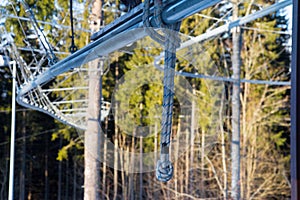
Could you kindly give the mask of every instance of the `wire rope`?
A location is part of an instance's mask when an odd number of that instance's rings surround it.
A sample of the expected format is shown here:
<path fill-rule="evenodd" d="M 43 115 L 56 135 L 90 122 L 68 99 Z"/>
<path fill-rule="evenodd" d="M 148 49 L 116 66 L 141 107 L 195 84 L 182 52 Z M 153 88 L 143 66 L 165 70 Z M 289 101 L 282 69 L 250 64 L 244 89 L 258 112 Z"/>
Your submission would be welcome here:
<path fill-rule="evenodd" d="M 58 61 L 58 59 L 53 52 L 53 50 L 47 39 L 42 31 L 39 26 L 31 9 L 25 0 L 23 0 L 21 1 L 25 9 L 25 11 L 29 16 L 31 20 L 33 27 L 34 28 L 42 46 L 44 49 L 49 60 L 50 65 L 52 65 Z"/>
<path fill-rule="evenodd" d="M 151 28 L 149 19 L 150 17 L 150 0 L 146 0 L 144 3 L 144 9 L 143 18 L 144 26 L 146 31 L 152 39 L 161 44 L 164 45 L 165 51 L 165 59 L 163 82 L 163 102 L 162 106 L 163 110 L 162 112 L 160 150 L 160 154 L 159 159 L 156 166 L 156 176 L 159 181 L 166 182 L 172 178 L 173 174 L 173 166 L 170 160 L 170 140 L 172 132 L 172 118 L 173 114 L 174 92 L 174 78 L 175 74 L 176 54 L 176 50 L 180 45 L 180 40 L 178 32 L 180 28 L 181 22 L 177 22 L 174 24 L 167 25 L 163 24 L 162 20 L 161 15 L 163 4 L 162 0 L 154 0 L 154 14 L 153 18 L 159 28 L 163 28 L 163 35 L 162 35 L 152 28 Z"/>
<path fill-rule="evenodd" d="M 25 30 L 23 23 L 21 23 L 22 18 L 17 17 L 18 24 L 21 31 L 25 39 L 24 41 L 27 47 L 17 47 L 14 41 L 13 36 L 9 34 L 4 26 L 5 35 L 7 35 L 7 45 L 4 46 L 5 52 L 7 50 L 12 58 L 17 61 L 18 65 L 18 69 L 22 72 L 17 74 L 18 90 L 21 90 L 24 85 L 33 80 L 37 76 L 44 72 L 51 64 L 49 61 L 49 49 L 47 52 L 47 47 L 52 48 L 45 35 L 38 30 L 40 30 L 36 21 L 34 15 L 26 3 L 27 2 L 22 2 L 28 15 L 31 20 L 25 20 L 30 22 L 33 27 L 33 34 L 37 35 L 40 40 L 42 36 L 43 41 L 39 40 L 42 49 L 37 49 L 33 48 L 32 43 L 30 42 Z M 49 86 L 47 82 L 38 85 L 33 89 L 27 93 L 22 96 L 18 101 L 20 105 L 46 113 L 64 123 L 80 129 L 84 129 L 84 126 L 82 120 L 71 116 L 64 115 L 60 110 L 61 109 L 59 105 L 54 105 L 53 98 L 49 98 L 51 94 L 43 91 L 43 87 L 48 88 Z M 19 51 L 25 51 L 30 52 L 31 55 L 26 55 L 33 59 L 25 61 L 22 57 Z M 12 6 L 12 11 L 17 15 L 16 9 L 12 3 L 7 6 Z M 75 70 L 72 74 L 76 74 L 78 71 Z M 66 100 L 71 94 L 65 96 Z M 46 62 L 47 68 L 43 67 Z M 63 32 L 64 38 L 67 34 Z M 52 57 L 56 57 L 53 53 Z M 58 53 L 55 51 L 51 52 L 54 53 Z M 80 124 L 76 124 L 79 122 L 80 120 Z M 83 118 L 84 116 L 80 117 Z"/>
<path fill-rule="evenodd" d="M 23 34 L 25 38 L 25 40 L 28 40 L 27 36 L 21 22 L 19 18 L 17 18 L 19 25 Z M 36 62 L 38 62 L 35 56 L 34 52 L 31 45 L 30 44 L 29 48 L 32 54 L 33 55 L 34 55 L 33 57 Z M 13 4 L 11 4 L 13 10 L 15 14 L 17 14 L 16 10 Z"/>
<path fill-rule="evenodd" d="M 70 24 L 71 28 L 71 46 L 69 47 L 69 51 L 72 53 L 76 52 L 78 49 L 76 45 L 75 46 L 74 37 L 75 37 L 74 34 L 75 36 L 74 32 L 73 17 L 73 0 L 70 0 L 70 18 L 71 26 Z"/>
<path fill-rule="evenodd" d="M 48 25 L 55 27 L 59 29 L 65 29 L 69 30 L 71 28 L 68 26 L 56 23 L 43 21 L 39 20 L 37 20 L 35 21 L 41 24 Z M 31 21 L 30 18 L 26 17 L 22 17 L 15 15 L 9 15 L 7 14 L 2 16 L 9 18 L 17 19 L 25 21 Z M 82 31 L 84 32 L 91 33 L 91 31 L 83 28 L 77 27 L 76 30 Z"/>
<path fill-rule="evenodd" d="M 172 122 L 172 113 L 174 98 L 174 75 L 179 75 L 194 78 L 201 78 L 221 81 L 234 82 L 239 81 L 229 77 L 213 76 L 201 74 L 178 71 L 175 71 L 176 53 L 176 48 L 179 47 L 180 41 L 178 34 L 180 23 L 178 23 L 168 26 L 162 23 L 161 14 L 163 4 L 169 1 L 154 0 L 155 9 L 151 12 L 150 7 L 153 1 L 145 0 L 144 3 L 144 9 L 143 20 L 145 31 L 149 34 L 152 39 L 161 44 L 164 45 L 165 49 L 163 56 L 165 61 L 164 67 L 159 66 L 159 62 L 155 62 L 155 66 L 164 71 L 164 78 L 163 82 L 164 86 L 163 97 L 163 103 L 162 124 L 160 158 L 157 163 L 156 174 L 158 180 L 165 182 L 171 179 L 173 175 L 173 167 L 169 157 L 170 151 L 170 142 Z M 42 88 L 43 84 L 39 86 L 24 95 L 24 96 L 32 106 L 31 108 L 37 108 L 41 111 L 49 113 L 57 119 L 59 119 L 65 123 L 74 126 L 76 126 L 76 122 L 69 119 L 59 109 L 59 101 L 65 100 L 66 102 L 71 94 L 67 95 L 62 99 L 56 99 L 55 102 L 51 101 L 47 96 L 51 93 L 43 92 Z M 24 80 L 27 81 L 36 77 L 37 73 L 31 73 L 32 69 L 28 68 L 32 65 L 34 67 L 39 68 L 44 61 L 42 58 L 40 61 L 35 63 L 33 62 L 28 65 L 22 64 L 21 68 L 25 70 L 22 74 Z M 290 85 L 290 82 L 280 81 L 275 81 L 253 80 L 242 79 L 240 82 L 246 82 L 256 84 L 283 85 Z M 162 32 L 158 32 L 151 26 L 150 19 L 152 17 L 159 28 L 162 28 Z M 218 21 L 209 28 L 210 30 L 221 22 L 226 21 L 224 19 L 230 11 L 228 11 L 227 14 L 218 20 L 216 19 L 210 19 Z M 24 61 L 17 53 L 13 52 L 15 57 L 18 57 L 18 62 L 23 63 Z M 34 58 L 37 59 L 35 51 L 31 51 Z M 63 83 L 67 79 L 63 79 L 56 87 Z M 69 76 L 76 74 L 76 71 L 72 71 Z M 228 26 L 224 32 L 229 31 L 231 27 Z M 30 19 L 31 22 L 36 23 L 39 21 Z M 76 52 L 77 57 L 82 52 Z M 35 28 L 36 34 L 40 32 Z M 185 56 L 190 56 L 188 51 Z M 23 29 L 23 33 L 26 37 L 25 31 Z M 18 18 L 20 24 L 21 18 Z M 52 74 L 47 74 L 52 77 Z M 17 51 L 14 48 L 13 51 Z M 163 57 L 159 57 L 160 60 Z M 23 80 L 19 80 L 20 83 Z M 59 72 L 64 72 L 63 70 Z"/>

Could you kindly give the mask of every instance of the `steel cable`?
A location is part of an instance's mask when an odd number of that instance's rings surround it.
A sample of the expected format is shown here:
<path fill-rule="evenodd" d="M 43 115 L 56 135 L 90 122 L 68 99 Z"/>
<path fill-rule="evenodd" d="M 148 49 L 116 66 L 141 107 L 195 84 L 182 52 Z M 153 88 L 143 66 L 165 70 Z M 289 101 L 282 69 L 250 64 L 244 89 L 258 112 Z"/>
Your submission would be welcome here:
<path fill-rule="evenodd" d="M 170 180 L 173 176 L 173 166 L 171 162 L 169 157 L 170 145 L 170 140 L 172 132 L 172 118 L 173 114 L 174 92 L 174 78 L 175 74 L 176 54 L 176 50 L 180 45 L 180 39 L 178 33 L 180 28 L 181 22 L 178 22 L 174 24 L 168 25 L 163 24 L 161 17 L 162 8 L 163 4 L 161 0 L 155 0 L 154 3 L 155 8 L 154 13 L 154 20 L 158 27 L 163 28 L 164 36 L 154 30 L 153 28 L 150 28 L 150 23 L 149 19 L 150 15 L 150 0 L 146 0 L 145 2 L 143 19 L 144 25 L 146 31 L 152 39 L 161 44 L 165 46 L 164 72 L 163 87 L 163 109 L 162 113 L 161 130 L 160 155 L 157 163 L 156 170 L 156 176 L 159 181 L 166 182 Z"/>

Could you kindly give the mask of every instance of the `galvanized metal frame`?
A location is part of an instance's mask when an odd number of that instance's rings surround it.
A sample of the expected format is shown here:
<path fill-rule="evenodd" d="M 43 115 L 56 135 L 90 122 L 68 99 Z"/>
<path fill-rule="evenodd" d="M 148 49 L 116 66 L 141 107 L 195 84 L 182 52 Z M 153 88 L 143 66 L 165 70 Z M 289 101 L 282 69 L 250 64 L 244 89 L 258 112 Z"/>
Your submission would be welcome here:
<path fill-rule="evenodd" d="M 80 66 L 99 57 L 104 56 L 123 47 L 144 37 L 147 36 L 147 33 L 138 29 L 143 27 L 142 17 L 143 13 L 143 3 L 142 3 L 125 15 L 122 16 L 96 33 L 91 36 L 93 42 L 52 66 L 49 70 L 38 76 L 33 80 L 21 88 L 17 98 L 18 102 L 22 102 L 22 96 L 34 88 L 52 79 L 56 76 L 69 70 Z M 172 20 L 177 20 L 179 21 L 188 16 L 212 6 L 212 2 L 215 4 L 222 1 L 220 0 L 178 0 L 167 6 L 163 9 L 164 16 L 177 15 Z M 189 6 L 191 3 L 194 5 L 191 10 Z M 180 11 L 181 14 L 177 14 L 173 11 Z M 153 5 L 151 5 L 151 10 L 153 10 Z M 168 23 L 168 18 L 164 20 Z M 155 24 L 153 21 L 153 25 L 155 28 Z"/>
<path fill-rule="evenodd" d="M 291 145 L 291 199 L 296 200 L 300 199 L 300 144 L 299 146 L 300 138 L 300 96 L 300 54 L 300 43 L 299 36 L 300 32 L 299 27 L 300 16 L 299 13 L 300 9 L 300 5 L 298 0 L 293 0 L 293 22 L 292 45 L 292 59 L 291 88 L 291 137 L 290 135 Z"/>
<path fill-rule="evenodd" d="M 50 67 L 47 71 L 39 75 L 25 85 L 20 88 L 18 93 L 17 100 L 20 104 L 30 108 L 23 100 L 22 97 L 28 92 L 40 85 L 52 79 L 56 76 L 70 70 L 99 57 L 104 56 L 148 35 L 145 31 L 134 29 L 143 27 L 142 19 L 143 11 L 143 3 L 126 14 L 107 26 L 97 33 L 92 36 L 93 42 L 80 50 Z M 298 22 L 300 21 L 299 8 L 299 0 L 293 0 L 293 35 L 292 50 L 291 101 L 291 182 L 292 186 L 291 191 L 291 195 L 292 199 L 300 199 L 300 146 L 296 143 L 300 141 L 300 106 L 299 102 L 300 90 L 300 70 L 297 69 L 300 65 L 299 59 L 300 55 L 299 28 Z M 162 17 L 165 24 L 173 23 L 213 5 L 221 1 L 222 0 L 179 0 L 167 6 L 163 9 Z M 242 19 L 237 22 L 238 24 L 232 23 L 225 27 L 219 27 L 219 31 L 220 32 L 231 29 L 229 28 L 254 20 L 252 18 Z M 202 36 L 198 39 L 201 40 L 211 37 L 212 32 Z M 218 34 L 218 30 L 214 30 L 213 35 Z M 290 4 L 292 0 L 288 0 L 284 2 Z M 155 27 L 156 25 L 152 20 L 151 23 Z M 54 118 L 60 118 L 58 117 L 53 114 Z M 42 108 L 37 110 L 39 110 L 43 112 Z M 33 105 L 32 108 L 36 109 Z"/>

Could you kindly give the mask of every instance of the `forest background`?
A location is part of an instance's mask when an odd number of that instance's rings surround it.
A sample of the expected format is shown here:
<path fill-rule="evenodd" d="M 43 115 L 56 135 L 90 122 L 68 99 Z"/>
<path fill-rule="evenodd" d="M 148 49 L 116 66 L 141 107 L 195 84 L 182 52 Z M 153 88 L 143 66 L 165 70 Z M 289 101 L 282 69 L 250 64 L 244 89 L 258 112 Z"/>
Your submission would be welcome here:
<path fill-rule="evenodd" d="M 98 174 L 100 178 L 99 193 L 102 199 L 133 199 L 137 198 L 166 199 L 229 198 L 232 194 L 232 141 L 234 129 L 233 118 L 237 116 L 240 120 L 240 195 L 242 199 L 282 199 L 290 197 L 289 151 L 290 121 L 290 86 L 281 86 L 241 82 L 237 95 L 233 91 L 234 83 L 226 81 L 218 81 L 196 78 L 186 78 L 192 88 L 193 96 L 190 113 L 183 115 L 180 111 L 180 105 L 175 105 L 173 123 L 173 137 L 181 135 L 183 142 L 189 144 L 189 148 L 174 161 L 174 178 L 166 184 L 156 181 L 155 172 L 135 173 L 119 171 L 100 162 Z M 15 185 L 14 196 L 19 199 L 82 199 L 84 194 L 84 141 L 82 137 L 85 133 L 62 123 L 40 112 L 17 106 Z M 284 81 L 290 81 L 290 54 L 288 24 L 285 13 L 281 10 L 196 45 L 186 52 L 182 51 L 176 69 L 180 71 L 217 76 L 234 77 L 236 72 L 234 67 L 237 61 L 234 56 L 234 45 L 239 45 L 239 73 L 241 79 Z M 159 147 L 159 109 L 156 105 L 162 105 L 162 85 L 150 83 L 137 88 L 130 97 L 120 95 L 114 110 L 129 98 L 130 113 L 135 123 L 142 126 L 154 124 L 151 137 L 137 138 L 127 134 L 117 125 L 113 113 L 109 114 L 101 124 L 105 133 L 105 138 L 121 149 L 132 152 L 146 152 L 156 151 Z M 188 18 L 183 20 L 180 31 L 184 40 L 189 36 L 196 36 L 239 17 L 248 15 L 276 2 L 272 1 L 256 0 L 258 1 L 225 1 Z M 161 49 L 152 44 L 149 40 L 141 42 L 153 48 L 147 49 L 137 45 L 109 56 L 109 70 L 103 76 L 103 96 L 106 101 L 111 101 L 115 86 L 127 72 L 142 66 L 150 66 L 149 71 L 140 73 L 156 73 L 153 64 L 153 55 L 159 55 Z M 9 166 L 10 119 L 11 113 L 11 74 L 9 68 L 1 68 L 0 75 L 1 102 L 0 107 L 0 199 L 7 199 Z M 61 0 L 45 0 L 41 1 L 27 0 L 37 19 L 48 22 L 70 26 L 69 2 Z M 81 48 L 90 42 L 90 26 L 93 21 L 92 9 L 95 1 L 74 1 L 75 46 Z M 70 30 L 45 24 L 41 26 L 55 49 L 66 54 L 57 54 L 58 59 L 63 59 L 68 54 L 71 43 Z M 40 45 L 34 41 L 25 41 L 19 22 L 16 18 L 6 17 L 5 28 L 15 34 L 14 41 L 17 47 L 26 47 L 27 43 L 38 49 Z M 102 27 L 128 11 L 118 1 L 105 1 L 101 2 L 104 15 Z M 24 9 L 19 1 L 10 1 L 11 4 L 1 7 L 1 12 L 17 16 L 26 16 Z M 63 82 L 64 87 L 77 84 L 83 81 L 88 82 L 88 78 L 74 77 Z M 19 51 L 25 61 L 30 62 L 33 58 L 25 51 Z M 21 21 L 27 35 L 31 33 L 30 24 L 25 21 Z M 55 88 L 64 77 L 58 77 L 50 83 Z M 233 98 L 239 98 L 238 112 L 233 108 Z M 171 153 L 175 155 L 179 148 L 179 141 L 174 146 Z M 113 155 L 110 159 L 117 162 L 122 162 L 122 158 Z M 67 95 L 59 92 L 53 94 L 53 98 Z M 240 43 L 235 43 L 233 32 L 237 32 L 236 36 Z M 103 155 L 107 155 L 106 149 L 102 150 Z M 138 79 L 129 75 L 126 78 Z"/>

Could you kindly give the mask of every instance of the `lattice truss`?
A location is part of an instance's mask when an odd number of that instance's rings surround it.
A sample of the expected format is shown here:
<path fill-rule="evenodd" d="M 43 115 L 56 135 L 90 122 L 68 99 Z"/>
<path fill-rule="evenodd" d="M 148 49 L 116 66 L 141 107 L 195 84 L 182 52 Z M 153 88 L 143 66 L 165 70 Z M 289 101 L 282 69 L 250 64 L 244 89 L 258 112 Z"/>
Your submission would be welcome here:
<path fill-rule="evenodd" d="M 233 21 L 228 18 L 232 10 L 228 9 L 222 18 L 216 18 L 197 13 L 218 3 L 229 3 L 221 0 L 201 1 L 195 1 L 196 10 L 190 10 L 188 4 L 193 1 L 175 1 L 187 14 L 183 14 L 184 18 L 194 13 L 205 19 L 212 19 L 215 23 L 202 34 L 197 36 L 191 36 L 197 27 L 192 27 L 190 33 L 186 35 L 178 32 L 180 25 L 174 23 L 169 26 L 164 26 L 159 16 L 166 17 L 166 20 L 173 21 L 172 12 L 168 13 L 171 8 L 157 9 L 160 1 L 145 0 L 142 4 L 134 8 L 91 36 L 92 42 L 81 49 L 72 54 L 60 51 L 59 44 L 53 44 L 41 28 L 46 22 L 37 22 L 32 11 L 24 0 L 22 2 L 27 14 L 27 18 L 9 15 L 3 9 L 0 16 L 3 20 L 0 29 L 1 37 L 0 46 L 4 54 L 3 58 L 12 58 L 17 64 L 18 70 L 17 74 L 18 88 L 17 100 L 19 104 L 45 113 L 68 125 L 85 131 L 87 124 L 88 97 L 89 81 L 93 78 L 90 74 L 95 74 L 89 66 L 90 61 L 98 60 L 97 73 L 103 76 L 110 71 L 110 64 L 116 61 L 117 57 L 127 54 L 131 56 L 142 52 L 146 60 L 150 61 L 147 65 L 158 72 L 164 74 L 163 81 L 164 92 L 163 97 L 163 110 L 161 119 L 161 153 L 157 168 L 157 177 L 162 181 L 168 181 L 172 176 L 173 170 L 169 158 L 170 141 L 172 125 L 172 110 L 174 98 L 174 75 L 178 77 L 200 78 L 205 80 L 205 84 L 213 98 L 220 99 L 224 88 L 224 82 L 245 82 L 257 84 L 284 85 L 290 85 L 290 82 L 267 80 L 232 79 L 229 74 L 220 71 L 209 54 L 214 44 L 208 45 L 207 40 L 220 40 L 223 34 L 238 26 L 248 30 L 252 27 L 242 27 L 247 23 L 276 11 L 292 3 L 292 0 L 284 0 L 266 8 L 262 8 L 256 12 Z M 14 34 L 5 27 L 5 18 L 17 18 L 25 46 L 18 46 L 14 40 Z M 189 122 L 182 123 L 192 123 L 190 115 L 193 104 L 193 98 L 186 91 L 181 89 L 189 86 L 183 86 L 176 90 L 190 100 L 182 118 L 190 118 Z M 110 113 L 110 103 L 101 99 L 101 121 Z M 211 113 L 212 121 L 216 121 L 220 111 L 211 104 Z M 132 69 L 141 68 L 148 72 L 148 69 L 136 64 Z M 49 23 L 54 28 L 65 28 L 67 27 Z M 214 134 L 210 139 L 212 144 L 218 134 Z M 66 30 L 60 41 L 69 36 Z M 8 4 L 14 12 L 17 8 L 12 4 Z M 134 78 L 138 79 L 143 76 L 137 73 Z M 29 30 L 24 27 L 24 21 L 26 25 Z M 76 31 L 90 31 L 80 29 Z M 193 120 L 198 116 L 194 115 Z M 289 34 L 284 32 L 279 34 Z M 153 28 L 154 23 L 157 27 Z"/>
<path fill-rule="evenodd" d="M 21 17 L 17 16 L 16 5 L 12 4 L 6 5 L 14 11 L 15 15 L 9 14 L 6 9 L 1 9 L 1 17 L 2 21 L 0 33 L 1 33 L 1 48 L 5 56 L 1 56 L 7 60 L 10 56 L 17 64 L 17 81 L 18 93 L 26 85 L 53 66 L 61 58 L 68 56 L 70 52 L 61 52 L 59 47 L 69 35 L 68 30 L 70 27 L 53 23 L 45 22 L 36 20 L 32 10 L 28 6 L 24 0 L 22 5 L 26 11 L 27 17 Z M 88 79 L 88 72 L 87 65 L 83 65 L 79 68 L 76 68 L 65 73 L 58 75 L 54 80 L 50 80 L 42 84 L 35 87 L 22 96 L 18 96 L 18 103 L 26 107 L 43 112 L 57 119 L 62 122 L 77 128 L 84 130 L 86 125 L 87 91 L 87 87 L 88 81 L 83 81 Z M 22 33 L 23 41 L 27 46 L 21 46 L 15 43 L 15 37 L 14 33 L 6 29 L 5 23 L 5 19 L 12 19 L 16 19 Z M 52 29 L 65 30 L 61 40 L 56 44 L 52 44 L 41 27 L 46 25 L 51 25 Z M 109 111 L 109 102 L 103 102 L 103 117 L 107 116 Z M 78 31 L 90 32 L 88 30 L 78 28 Z M 70 81 L 73 83 L 67 86 L 63 83 Z M 25 59 L 22 55 L 26 55 Z M 72 95 L 75 93 L 79 95 Z"/>
<path fill-rule="evenodd" d="M 104 40 L 99 39 L 98 47 L 88 48 L 91 44 L 86 47 L 87 51 L 81 53 L 70 58 L 70 56 L 58 63 L 58 57 L 69 55 L 67 52 L 59 52 L 58 44 L 51 44 L 40 27 L 43 23 L 37 21 L 31 9 L 23 1 L 27 14 L 28 18 L 21 18 L 17 16 L 12 16 L 2 10 L 2 20 L 9 17 L 18 19 L 19 25 L 23 35 L 26 47 L 17 46 L 14 42 L 14 36 L 10 31 L 6 30 L 4 21 L 2 22 L 1 31 L 2 35 L 1 46 L 17 62 L 18 68 L 18 91 L 20 91 L 26 86 L 26 92 L 18 96 L 18 101 L 21 105 L 44 112 L 65 123 L 80 129 L 85 129 L 86 123 L 86 112 L 88 99 L 87 95 L 88 77 L 88 67 L 84 64 L 100 56 L 110 63 L 108 53 L 120 50 L 131 55 L 134 51 L 127 48 L 121 49 L 129 43 L 138 41 L 147 35 L 138 31 L 131 30 L 116 38 L 120 40 L 133 33 L 137 38 L 131 38 L 126 42 L 119 42 L 119 44 L 107 44 L 113 46 L 111 52 L 98 53 L 105 48 Z M 290 4 L 292 1 L 283 1 L 282 5 L 264 10 L 246 18 L 239 19 L 239 24 L 227 20 L 225 14 L 223 19 L 213 19 L 217 21 L 206 33 L 195 37 L 181 35 L 181 46 L 176 50 L 181 50 L 180 55 L 184 55 L 185 59 L 197 68 L 198 62 L 196 64 L 193 56 L 205 52 L 205 48 L 200 51 L 202 42 L 207 39 L 219 37 L 221 33 L 225 32 L 237 25 L 241 25 Z M 207 72 L 203 72 L 189 73 L 184 70 L 176 71 L 177 75 L 195 78 L 203 78 L 222 81 L 234 81 L 227 77 L 217 75 L 214 70 L 207 69 Z M 248 82 L 266 84 L 288 85 L 288 82 L 278 82 L 251 80 L 241 80 L 241 82 Z M 159 63 L 165 54 L 161 54 L 154 57 L 154 66 L 160 70 L 164 70 Z M 103 117 L 107 115 L 109 110 L 109 102 L 103 102 Z M 25 59 L 21 56 L 20 51 L 26 52 L 30 60 Z M 25 32 L 23 25 L 24 20 L 31 29 Z M 66 88 L 64 82 L 72 81 L 73 85 Z M 55 28 L 69 28 L 62 26 L 50 24 Z M 157 43 L 151 47 L 161 49 Z M 16 9 L 12 3 L 10 5 L 12 9 Z M 57 77 L 55 81 L 50 83 L 56 75 Z M 37 42 L 36 47 L 31 42 Z M 74 99 L 74 93 L 79 97 Z M 118 21 L 125 20 L 121 17 Z M 77 31 L 88 31 L 81 29 Z M 62 65 L 57 67 L 57 63 Z M 63 36 L 68 38 L 68 35 Z M 220 26 L 219 24 L 225 24 Z M 105 30 L 101 32 L 105 33 Z"/>

